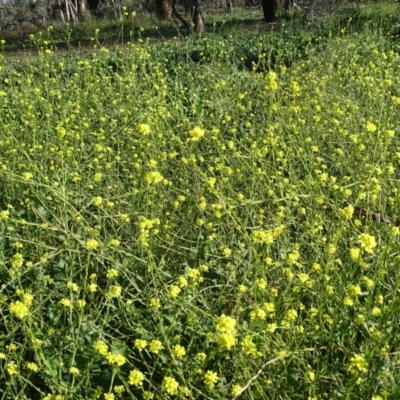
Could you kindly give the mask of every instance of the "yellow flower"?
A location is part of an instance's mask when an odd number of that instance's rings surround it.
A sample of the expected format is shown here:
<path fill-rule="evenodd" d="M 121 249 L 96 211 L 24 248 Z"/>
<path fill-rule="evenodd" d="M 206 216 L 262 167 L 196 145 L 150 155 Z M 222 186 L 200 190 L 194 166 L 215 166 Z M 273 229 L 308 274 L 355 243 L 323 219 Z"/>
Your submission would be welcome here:
<path fill-rule="evenodd" d="M 21 267 L 23 265 L 24 259 L 22 255 L 23 254 L 17 253 L 12 257 L 11 262 L 11 267 L 15 269 L 17 269 Z"/>
<path fill-rule="evenodd" d="M 4 210 L 0 211 L 0 221 L 5 220 L 9 218 L 9 210 Z"/>
<path fill-rule="evenodd" d="M 81 373 L 80 372 L 78 368 L 73 366 L 73 367 L 70 368 L 69 371 L 72 375 L 77 376 Z"/>
<path fill-rule="evenodd" d="M 98 207 L 102 204 L 103 200 L 102 197 L 98 196 L 94 198 L 93 197 L 92 203 L 91 201 L 92 205 L 93 205 L 97 207 Z"/>
<path fill-rule="evenodd" d="M 353 306 L 354 303 L 352 299 L 348 297 L 346 297 L 345 299 L 344 297 L 343 303 L 348 306 Z"/>
<path fill-rule="evenodd" d="M 159 353 L 164 347 L 161 341 L 157 340 L 153 340 L 150 344 L 149 349 L 149 351 L 155 354 L 159 354 Z"/>
<path fill-rule="evenodd" d="M 263 290 L 265 289 L 267 285 L 267 281 L 263 278 L 256 280 L 256 283 L 259 289 Z"/>
<path fill-rule="evenodd" d="M 211 371 L 207 370 L 204 376 L 204 382 L 205 384 L 208 388 L 210 390 L 214 389 L 215 385 L 219 378 L 216 372 Z"/>
<path fill-rule="evenodd" d="M 372 289 L 370 288 L 374 287 L 374 281 L 371 279 L 365 276 L 363 277 L 362 278 L 362 279 L 367 289 Z"/>
<path fill-rule="evenodd" d="M 245 285 L 241 284 L 237 286 L 237 288 L 240 293 L 245 293 L 247 291 L 247 287 Z"/>
<path fill-rule="evenodd" d="M 349 252 L 350 254 L 350 256 L 353 261 L 357 261 L 360 257 L 360 249 L 358 248 L 350 248 Z"/>
<path fill-rule="evenodd" d="M 118 394 L 121 394 L 125 392 L 125 387 L 122 385 L 118 385 L 114 387 L 113 391 Z"/>
<path fill-rule="evenodd" d="M 252 239 L 254 243 L 259 244 L 269 244 L 273 243 L 274 239 L 274 235 L 273 231 L 269 230 L 257 230 L 252 233 Z"/>
<path fill-rule="evenodd" d="M 16 343 L 11 343 L 10 345 L 6 346 L 7 350 L 12 351 L 16 351 L 18 349 L 18 345 L 14 344 Z"/>
<path fill-rule="evenodd" d="M 117 285 L 112 285 L 109 289 L 106 294 L 106 297 L 110 299 L 113 298 L 117 298 L 121 296 L 122 288 L 121 286 Z"/>
<path fill-rule="evenodd" d="M 11 303 L 9 307 L 11 313 L 15 315 L 16 317 L 20 319 L 24 319 L 28 314 L 29 310 L 28 306 L 20 301 L 16 301 L 16 302 Z"/>
<path fill-rule="evenodd" d="M 257 354 L 257 349 L 255 344 L 252 340 L 252 338 L 248 335 L 246 335 L 242 341 L 241 344 L 242 349 L 246 355 L 250 355 L 254 357 L 256 357 L 258 353 Z"/>
<path fill-rule="evenodd" d="M 365 321 L 365 316 L 361 314 L 358 314 L 355 319 L 355 323 L 359 325 L 362 325 Z"/>
<path fill-rule="evenodd" d="M 179 383 L 172 377 L 165 377 L 162 382 L 162 389 L 166 391 L 168 394 L 173 395 L 177 394 L 179 386 Z"/>
<path fill-rule="evenodd" d="M 232 386 L 231 391 L 231 395 L 233 396 L 237 396 L 241 393 L 242 389 L 243 388 L 239 385 L 236 384 Z"/>
<path fill-rule="evenodd" d="M 118 276 L 118 272 L 117 270 L 112 268 L 108 270 L 106 275 L 108 279 L 112 279 L 117 277 Z"/>
<path fill-rule="evenodd" d="M 125 364 L 126 362 L 126 358 L 122 355 L 120 354 L 108 353 L 106 356 L 107 361 L 111 364 L 114 365 L 121 366 Z"/>
<path fill-rule="evenodd" d="M 340 210 L 340 216 L 345 219 L 351 219 L 354 213 L 354 207 L 350 205 L 347 206 Z"/>
<path fill-rule="evenodd" d="M 190 133 L 191 139 L 193 141 L 199 141 L 205 134 L 205 130 L 197 126 L 196 127 L 192 129 L 189 133 Z"/>
<path fill-rule="evenodd" d="M 10 362 L 6 364 L 6 369 L 8 374 L 11 376 L 18 374 L 18 368 L 15 362 L 14 361 L 10 361 Z"/>
<path fill-rule="evenodd" d="M 315 372 L 314 372 L 310 370 L 305 373 L 305 380 L 306 380 L 310 382 L 314 382 L 315 380 Z"/>
<path fill-rule="evenodd" d="M 377 307 L 374 307 L 372 310 L 372 314 L 375 316 L 379 316 L 381 313 L 381 309 Z"/>
<path fill-rule="evenodd" d="M 120 214 L 119 217 L 122 222 L 128 223 L 130 220 L 129 215 L 127 214 Z"/>
<path fill-rule="evenodd" d="M 90 283 L 88 286 L 88 288 L 89 292 L 93 293 L 97 291 L 97 284 L 95 283 Z"/>
<path fill-rule="evenodd" d="M 143 123 L 142 124 L 138 124 L 137 128 L 138 132 L 145 136 L 149 134 L 151 131 L 150 125 Z"/>
<path fill-rule="evenodd" d="M 80 309 L 84 308 L 85 304 L 86 306 L 86 301 L 84 299 L 80 299 L 75 302 L 77 303 L 75 303 L 77 308 Z"/>
<path fill-rule="evenodd" d="M 168 297 L 172 298 L 176 298 L 179 294 L 181 290 L 178 286 L 174 285 L 172 285 L 169 289 L 168 293 Z"/>
<path fill-rule="evenodd" d="M 173 351 L 175 355 L 177 358 L 181 358 L 186 355 L 186 351 L 184 347 L 178 344 L 174 346 Z"/>
<path fill-rule="evenodd" d="M 35 372 L 37 372 L 39 369 L 39 367 L 37 366 L 38 365 L 32 362 L 28 362 L 27 364 L 27 368 L 32 371 Z"/>
<path fill-rule="evenodd" d="M 117 247 L 121 244 L 119 240 L 117 239 L 112 239 L 109 243 L 109 245 L 113 247 Z"/>
<path fill-rule="evenodd" d="M 95 390 L 94 395 L 93 397 L 97 399 L 100 398 L 103 392 L 103 388 L 99 386 L 97 386 Z M 104 396 L 106 396 L 105 394 Z"/>
<path fill-rule="evenodd" d="M 348 291 L 351 296 L 355 297 L 361 295 L 361 289 L 359 285 L 351 285 L 348 287 Z"/>
<path fill-rule="evenodd" d="M 377 129 L 376 125 L 373 123 L 369 121 L 368 121 L 366 125 L 366 128 L 367 132 L 375 132 Z"/>
<path fill-rule="evenodd" d="M 235 334 L 236 332 L 235 328 L 236 326 L 236 321 L 234 318 L 227 316 L 223 313 L 218 319 L 216 328 L 218 332 L 223 333 L 228 333 Z"/>
<path fill-rule="evenodd" d="M 188 284 L 188 283 L 185 277 L 181 276 L 178 279 L 178 284 L 180 288 L 183 288 L 187 286 Z"/>
<path fill-rule="evenodd" d="M 147 345 L 147 341 L 145 340 L 140 339 L 136 339 L 135 342 L 135 347 L 140 351 L 142 351 Z"/>
<path fill-rule="evenodd" d="M 359 354 L 355 354 L 352 358 L 351 356 L 350 363 L 348 369 L 351 371 L 356 373 L 359 372 L 363 373 L 368 371 L 368 363 L 363 356 Z"/>
<path fill-rule="evenodd" d="M 137 386 L 142 386 L 143 384 L 144 378 L 144 374 L 138 370 L 136 369 L 137 370 L 132 370 L 129 375 L 129 379 L 128 381 L 130 385 Z"/>
<path fill-rule="evenodd" d="M 224 249 L 223 247 L 222 253 L 225 257 L 229 257 L 231 255 L 232 251 L 231 249 L 225 247 Z"/>
<path fill-rule="evenodd" d="M 193 268 L 189 268 L 187 273 L 189 278 L 190 278 L 195 282 L 201 282 L 203 280 L 201 276 L 199 269 Z"/>
<path fill-rule="evenodd" d="M 293 94 L 297 94 L 299 93 L 301 89 L 299 83 L 295 81 L 291 81 L 290 83 L 290 87 L 292 91 Z"/>
<path fill-rule="evenodd" d="M 217 338 L 217 341 L 218 345 L 229 350 L 232 347 L 236 344 L 236 340 L 235 336 L 231 333 L 220 333 Z"/>
<path fill-rule="evenodd" d="M 154 399 L 154 394 L 149 391 L 143 391 L 143 400 L 150 400 Z"/>
<path fill-rule="evenodd" d="M 298 250 L 296 249 L 287 255 L 287 260 L 290 265 L 293 265 L 297 263 L 300 257 L 300 254 Z"/>
<path fill-rule="evenodd" d="M 298 314 L 296 310 L 292 309 L 289 309 L 286 313 L 286 319 L 289 321 L 294 321 L 297 317 Z"/>
<path fill-rule="evenodd" d="M 360 243 L 362 249 L 363 249 L 368 253 L 373 254 L 374 252 L 374 248 L 375 248 L 377 244 L 376 243 L 375 237 L 366 233 L 365 233 L 358 235 L 358 239 Z"/>
<path fill-rule="evenodd" d="M 64 298 L 59 301 L 59 304 L 67 308 L 72 308 L 72 304 L 70 300 L 66 298 Z"/>
<path fill-rule="evenodd" d="M 157 298 L 151 298 L 150 301 L 150 307 L 153 309 L 159 309 L 161 306 L 161 301 Z"/>
<path fill-rule="evenodd" d="M 33 178 L 33 174 L 29 172 L 24 172 L 22 175 L 23 180 L 25 181 L 29 181 Z"/>
<path fill-rule="evenodd" d="M 96 240 L 94 239 L 90 239 L 86 241 L 86 246 L 88 250 L 94 250 L 98 248 L 99 244 L 100 243 Z"/>
<path fill-rule="evenodd" d="M 146 176 L 146 181 L 150 184 L 157 184 L 161 182 L 163 182 L 164 178 L 160 172 L 156 171 L 151 171 L 153 172 L 149 172 Z"/>
<path fill-rule="evenodd" d="M 101 355 L 106 356 L 108 353 L 108 347 L 106 343 L 100 340 L 96 342 L 94 346 L 94 350 Z"/>
<path fill-rule="evenodd" d="M 250 313 L 250 319 L 253 320 L 257 319 L 264 320 L 266 319 L 267 315 L 266 311 L 256 306 Z"/>
<path fill-rule="evenodd" d="M 272 91 L 274 91 L 278 89 L 277 74 L 273 71 L 269 71 L 267 75 L 266 76 L 267 85 L 266 87 Z"/>
<path fill-rule="evenodd" d="M 98 172 L 96 173 L 95 173 L 93 178 L 94 182 L 100 182 L 102 178 L 103 174 L 102 176 L 102 173 Z"/>
<path fill-rule="evenodd" d="M 77 284 L 72 282 L 68 282 L 67 284 L 67 288 L 74 292 L 77 292 L 79 288 Z"/>

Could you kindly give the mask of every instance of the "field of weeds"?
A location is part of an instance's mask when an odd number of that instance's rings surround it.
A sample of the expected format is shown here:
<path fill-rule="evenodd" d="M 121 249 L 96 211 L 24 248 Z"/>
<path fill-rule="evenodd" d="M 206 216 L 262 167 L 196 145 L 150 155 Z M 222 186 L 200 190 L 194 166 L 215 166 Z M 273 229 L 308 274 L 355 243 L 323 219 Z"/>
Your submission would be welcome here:
<path fill-rule="evenodd" d="M 204 37 L 154 44 L 134 42 L 110 51 L 100 46 L 89 53 L 52 54 L 47 39 L 34 37 L 41 49 L 39 56 L 31 59 L 2 58 L 0 76 L 0 390 L 0 399 L 249 399 L 351 399 L 374 400 L 399 399 L 400 359 L 400 219 L 399 165 L 400 161 L 400 57 L 391 39 L 368 23 L 353 33 L 349 23 L 323 36 L 300 36 L 294 47 L 281 36 L 259 35 L 242 41 L 238 36 Z"/>

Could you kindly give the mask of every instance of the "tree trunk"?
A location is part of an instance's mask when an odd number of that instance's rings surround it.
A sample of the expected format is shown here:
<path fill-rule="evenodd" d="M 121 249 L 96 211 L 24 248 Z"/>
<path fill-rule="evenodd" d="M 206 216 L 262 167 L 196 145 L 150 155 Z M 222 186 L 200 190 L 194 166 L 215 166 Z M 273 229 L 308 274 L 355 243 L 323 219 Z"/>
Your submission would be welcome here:
<path fill-rule="evenodd" d="M 189 32 L 190 30 L 190 26 L 188 22 L 179 14 L 176 8 L 176 0 L 172 0 L 172 6 L 171 4 L 172 12 L 172 16 L 180 21 L 185 27 Z"/>
<path fill-rule="evenodd" d="M 226 0 L 226 4 L 227 12 L 229 13 L 233 12 L 233 9 L 232 0 Z"/>
<path fill-rule="evenodd" d="M 76 3 L 74 4 L 75 3 L 71 0 L 68 0 L 65 4 L 69 6 L 70 16 L 70 22 L 71 20 L 74 24 L 78 22 L 78 12 Z"/>
<path fill-rule="evenodd" d="M 121 21 L 123 20 L 123 16 L 121 7 L 119 3 L 115 3 L 114 5 L 115 9 L 115 14 L 117 19 Z"/>
<path fill-rule="evenodd" d="M 265 22 L 273 22 L 276 18 L 276 0 L 262 0 L 262 6 L 264 17 Z"/>
<path fill-rule="evenodd" d="M 166 20 L 170 18 L 171 11 L 170 7 L 169 2 L 168 0 L 157 0 L 156 5 L 156 9 L 158 18 L 161 19 Z"/>
<path fill-rule="evenodd" d="M 186 16 L 188 16 L 190 14 L 191 6 L 191 0 L 185 0 L 184 3 L 184 8 L 185 12 L 184 10 Z"/>
<path fill-rule="evenodd" d="M 194 31 L 197 33 L 204 33 L 205 29 L 203 20 L 201 14 L 199 2 L 198 0 L 193 0 L 193 15 L 192 19 L 194 26 Z"/>
<path fill-rule="evenodd" d="M 59 8 L 60 16 L 61 21 L 64 23 L 66 22 L 64 15 L 64 13 L 62 7 L 61 2 L 62 1 L 58 0 L 58 4 Z"/>
<path fill-rule="evenodd" d="M 286 10 L 287 10 L 292 7 L 293 7 L 293 0 L 283 0 L 282 3 L 282 7 Z"/>
<path fill-rule="evenodd" d="M 65 3 L 66 17 L 66 21 L 69 23 L 71 21 L 69 8 L 68 0 L 66 0 Z"/>
<path fill-rule="evenodd" d="M 84 14 L 86 11 L 86 4 L 85 0 L 78 0 L 78 9 L 80 14 Z"/>

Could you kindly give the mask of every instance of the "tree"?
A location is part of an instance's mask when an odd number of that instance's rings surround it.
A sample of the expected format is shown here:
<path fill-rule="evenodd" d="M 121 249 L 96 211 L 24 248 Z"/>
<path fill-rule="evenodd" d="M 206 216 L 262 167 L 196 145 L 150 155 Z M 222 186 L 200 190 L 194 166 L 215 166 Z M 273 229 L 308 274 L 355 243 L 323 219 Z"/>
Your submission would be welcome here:
<path fill-rule="evenodd" d="M 191 14 L 194 27 L 194 31 L 198 33 L 203 33 L 205 30 L 204 23 L 201 12 L 200 5 L 198 0 L 189 0 L 189 7 Z M 186 29 L 190 30 L 190 25 L 179 13 L 176 8 L 176 0 L 172 0 L 171 9 L 172 7 L 172 16 L 180 21 L 184 25 Z"/>
<path fill-rule="evenodd" d="M 188 22 L 181 16 L 177 10 L 176 5 L 176 0 L 172 0 L 172 6 L 171 4 L 172 12 L 172 16 L 178 20 L 184 25 L 186 29 L 190 30 L 190 26 Z"/>
<path fill-rule="evenodd" d="M 168 0 L 156 0 L 156 9 L 157 15 L 159 19 L 163 19 L 165 20 L 170 18 L 171 12 L 170 6 Z"/>
<path fill-rule="evenodd" d="M 276 13 L 277 5 L 276 0 L 262 0 L 261 4 L 262 6 L 264 17 L 265 22 L 273 22 L 276 18 Z"/>
<path fill-rule="evenodd" d="M 78 10 L 80 15 L 82 15 L 86 13 L 86 1 L 84 0 L 78 0 Z"/>
<path fill-rule="evenodd" d="M 194 26 L 194 31 L 197 33 L 204 33 L 205 29 L 200 9 L 199 1 L 197 0 L 192 0 L 192 19 Z"/>
<path fill-rule="evenodd" d="M 289 10 L 288 9 L 293 7 L 293 0 L 283 0 L 282 2 L 282 6 L 285 10 Z"/>

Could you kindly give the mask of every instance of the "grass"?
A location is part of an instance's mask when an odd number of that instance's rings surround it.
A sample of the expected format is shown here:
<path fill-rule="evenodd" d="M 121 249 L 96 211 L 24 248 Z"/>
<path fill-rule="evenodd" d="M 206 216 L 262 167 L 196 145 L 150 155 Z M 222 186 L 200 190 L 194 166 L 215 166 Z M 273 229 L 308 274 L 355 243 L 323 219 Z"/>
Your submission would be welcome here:
<path fill-rule="evenodd" d="M 52 30 L 30 39 L 39 55 L 29 58 L 1 58 L 0 225 L 0 399 L 238 399 L 399 399 L 399 244 L 400 236 L 399 157 L 400 57 L 388 27 L 395 19 L 342 25 L 332 19 L 329 25 L 307 20 L 302 30 L 278 29 L 251 37 L 217 32 L 197 38 L 134 41 L 107 50 L 95 32 L 90 52 L 74 51 L 54 53 Z"/>

